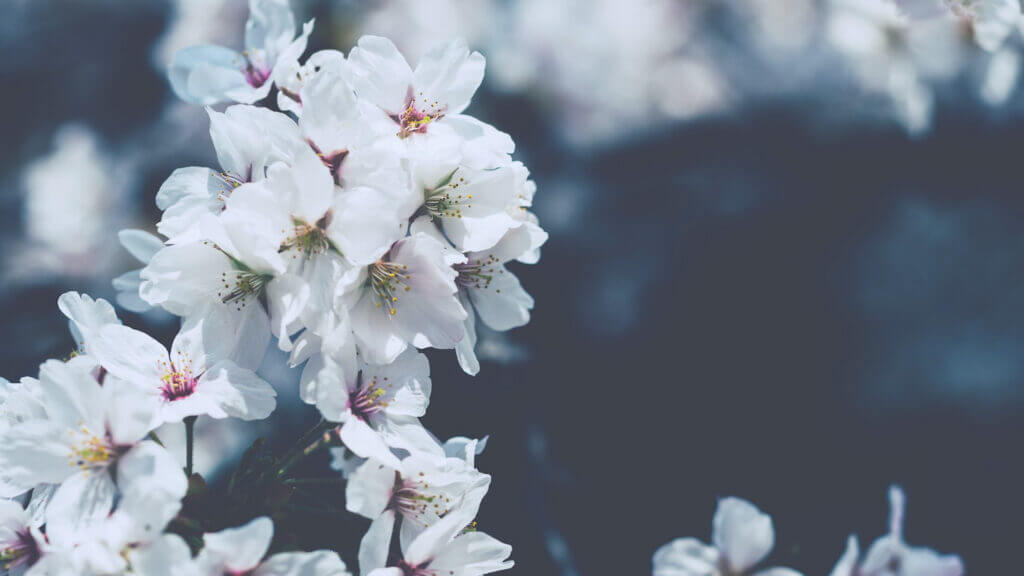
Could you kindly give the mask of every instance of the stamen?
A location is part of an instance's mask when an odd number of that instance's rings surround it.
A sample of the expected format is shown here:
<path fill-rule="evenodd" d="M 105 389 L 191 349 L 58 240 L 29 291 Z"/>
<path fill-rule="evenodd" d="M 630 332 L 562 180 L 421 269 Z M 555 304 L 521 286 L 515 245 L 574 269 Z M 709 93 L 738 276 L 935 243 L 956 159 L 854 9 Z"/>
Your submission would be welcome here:
<path fill-rule="evenodd" d="M 493 254 L 489 254 L 486 258 L 453 265 L 453 269 L 458 273 L 456 280 L 457 284 L 463 287 L 478 289 L 485 289 L 489 288 L 490 284 L 496 273 L 504 273 L 504 270 L 499 266 L 500 262 Z"/>
<path fill-rule="evenodd" d="M 218 199 L 223 202 L 228 198 L 235 189 L 246 182 L 240 177 L 230 172 L 223 172 L 223 171 L 216 174 L 217 178 L 221 181 L 221 188 L 218 194 Z"/>
<path fill-rule="evenodd" d="M 410 93 L 407 97 L 404 111 L 394 119 L 402 127 L 397 136 L 404 139 L 415 133 L 425 133 L 429 124 L 444 117 L 447 108 L 436 101 L 430 102 L 420 91 L 418 100 Z"/>
<path fill-rule="evenodd" d="M 388 407 L 391 403 L 384 398 L 392 386 L 388 381 L 388 376 L 379 381 L 376 375 L 366 384 L 362 384 L 363 375 L 361 371 L 357 376 L 358 380 L 356 389 L 350 393 L 349 402 L 351 412 L 356 416 L 364 420 Z"/>
<path fill-rule="evenodd" d="M 194 393 L 198 385 L 198 381 L 202 374 L 194 374 L 191 363 L 191 359 L 188 353 L 179 352 L 177 362 L 166 362 L 162 360 L 158 363 L 162 372 L 160 392 L 165 401 L 170 402 L 189 397 Z"/>
<path fill-rule="evenodd" d="M 434 218 L 462 218 L 462 208 L 471 208 L 472 194 L 462 194 L 459 189 L 465 186 L 466 182 L 464 177 L 455 178 L 457 170 L 451 173 L 434 188 L 425 192 L 424 210 Z"/>
<path fill-rule="evenodd" d="M 396 472 L 390 505 L 390 507 L 402 514 L 404 521 L 412 521 L 426 527 L 447 514 L 450 510 L 451 498 L 439 492 L 431 492 L 429 483 L 419 478 L 407 479 Z M 418 475 L 423 476 L 422 472 Z"/>
<path fill-rule="evenodd" d="M 269 78 L 271 74 L 271 70 L 264 62 L 264 58 L 260 52 L 252 54 L 248 52 L 243 52 L 242 54 L 245 60 L 245 65 L 242 71 L 247 83 L 254 88 L 261 88 Z"/>
<path fill-rule="evenodd" d="M 0 569 L 8 571 L 20 566 L 31 566 L 39 559 L 40 555 L 38 546 L 28 529 L 15 531 L 15 541 L 5 548 L 0 549 Z"/>
<path fill-rule="evenodd" d="M 93 433 L 82 424 L 78 431 L 71 431 L 71 435 L 75 436 L 76 432 L 81 435 L 81 440 L 74 442 L 71 452 L 68 457 L 70 466 L 86 470 L 106 466 L 113 458 L 115 454 L 114 448 L 106 438 L 101 438 Z"/>
<path fill-rule="evenodd" d="M 293 233 L 285 239 L 278 252 L 282 252 L 292 249 L 296 250 L 292 257 L 296 258 L 300 255 L 308 259 L 314 255 L 321 254 L 331 249 L 331 243 L 326 234 L 325 229 L 329 224 L 332 216 L 330 211 L 313 226 L 298 219 L 292 219 L 295 226 Z"/>
<path fill-rule="evenodd" d="M 385 310 L 389 316 L 395 315 L 399 292 L 409 292 L 411 287 L 410 283 L 412 276 L 408 272 L 408 266 L 381 261 L 368 266 L 368 272 L 370 285 L 378 300 L 376 307 Z"/>
<path fill-rule="evenodd" d="M 230 270 L 221 273 L 221 287 L 216 294 L 223 304 L 234 303 L 239 311 L 245 307 L 250 300 L 261 295 L 272 276 L 257 273 L 249 270 Z"/>

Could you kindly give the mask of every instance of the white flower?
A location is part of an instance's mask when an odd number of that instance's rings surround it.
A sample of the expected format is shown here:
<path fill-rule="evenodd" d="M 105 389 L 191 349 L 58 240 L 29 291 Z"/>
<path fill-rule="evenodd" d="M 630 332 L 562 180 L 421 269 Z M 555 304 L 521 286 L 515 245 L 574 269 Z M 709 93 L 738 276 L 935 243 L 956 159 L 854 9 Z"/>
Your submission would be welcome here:
<path fill-rule="evenodd" d="M 769 554 L 774 545 L 774 533 L 771 518 L 746 501 L 730 497 L 719 501 L 713 521 L 711 547 L 693 538 L 681 538 L 667 544 L 658 549 L 653 556 L 653 576 L 731 576 L 751 573 L 757 576 L 799 576 L 798 572 L 785 568 L 773 568 L 751 572 L 752 568 Z"/>
<path fill-rule="evenodd" d="M 201 576 L 221 576 L 225 574 L 245 574 L 253 576 L 350 576 L 345 564 L 336 553 L 329 551 L 279 553 L 262 560 L 270 546 L 273 535 L 273 524 L 268 517 L 259 517 L 240 527 L 204 535 L 204 545 L 196 560 Z"/>
<path fill-rule="evenodd" d="M 186 488 L 185 476 L 177 463 L 160 445 L 144 439 L 156 422 L 154 412 L 144 393 L 132 385 L 112 376 L 106 377 L 102 386 L 91 373 L 95 364 L 89 358 L 79 357 L 65 363 L 52 359 L 41 367 L 39 385 L 45 404 L 46 417 L 27 421 L 0 433 L 0 465 L 11 484 L 27 490 L 43 483 L 60 484 L 46 506 L 45 515 L 48 539 L 57 542 L 71 542 L 80 536 L 81 529 L 106 518 L 113 504 L 116 490 L 111 468 L 116 464 L 118 486 L 125 492 L 142 484 L 146 490 L 160 490 L 177 498 L 184 495 Z M 118 325 L 109 325 L 105 328 L 126 329 Z"/>
<path fill-rule="evenodd" d="M 849 537 L 846 551 L 833 570 L 830 576 L 961 576 L 964 572 L 964 565 L 960 558 L 954 555 L 943 556 L 928 548 L 911 547 L 904 542 L 902 532 L 905 503 L 905 495 L 899 487 L 894 486 L 889 489 L 890 511 L 890 530 L 889 534 L 876 540 L 869 549 L 859 567 L 857 565 L 859 551 L 856 536 Z"/>
<path fill-rule="evenodd" d="M 438 178 L 437 168 L 447 169 L 444 163 L 430 162 L 431 168 L 427 170 L 414 170 L 416 184 L 423 192 L 423 201 L 421 209 L 442 231 L 445 238 L 461 251 L 480 251 L 494 246 L 506 232 L 520 224 L 508 211 L 508 207 L 514 204 L 517 190 L 516 171 L 510 166 L 485 169 L 478 169 L 465 166 L 455 166 Z"/>
<path fill-rule="evenodd" d="M 479 498 L 470 493 L 462 502 L 443 518 L 422 532 L 410 542 L 402 545 L 402 556 L 397 565 L 384 567 L 389 552 L 387 543 L 378 540 L 376 549 L 360 549 L 360 572 L 369 576 L 429 576 L 449 574 L 460 576 L 478 576 L 512 568 L 514 563 L 508 559 L 511 553 L 511 547 L 484 533 L 469 529 L 479 507 Z"/>
<path fill-rule="evenodd" d="M 30 525 L 30 518 L 28 512 L 17 503 L 10 500 L 0 500 L 0 574 L 20 574 L 37 562 L 41 553 L 39 544 L 45 537 L 34 527 Z"/>
<path fill-rule="evenodd" d="M 407 350 L 390 364 L 382 365 L 369 364 L 360 360 L 342 365 L 330 357 L 322 356 L 316 360 L 322 363 L 314 390 L 317 406 L 326 420 L 341 423 L 339 435 L 344 444 L 354 453 L 362 457 L 372 458 L 398 469 L 399 461 L 389 448 L 396 448 L 415 454 L 443 455 L 443 450 L 432 436 L 423 428 L 418 419 L 426 413 L 431 391 L 428 360 L 416 350 Z"/>
<path fill-rule="evenodd" d="M 350 511 L 371 519 L 373 523 L 364 537 L 360 548 L 368 554 L 390 543 L 396 519 L 401 519 L 400 541 L 406 546 L 424 530 L 452 511 L 452 507 L 467 497 L 483 498 L 490 483 L 490 477 L 477 471 L 463 459 L 416 456 L 403 458 L 398 468 L 372 460 L 366 461 L 349 476 L 346 491 L 346 507 Z"/>
<path fill-rule="evenodd" d="M 292 69 L 289 63 L 297 60 L 305 50 L 308 37 L 312 30 L 312 21 L 305 23 L 301 35 L 295 38 L 295 20 L 286 0 L 249 0 L 250 16 L 246 24 L 245 49 L 242 53 L 220 46 L 202 45 L 185 48 L 176 53 L 168 71 L 171 86 L 179 97 L 190 103 L 209 105 L 227 101 L 251 104 L 268 96 L 272 82 L 280 81 L 281 74 Z"/>
<path fill-rule="evenodd" d="M 426 234 L 416 233 L 395 243 L 379 261 L 349 272 L 343 297 L 345 306 L 349 309 L 356 343 L 368 362 L 379 363 L 391 362 L 411 344 L 418 348 L 430 347 L 452 349 L 462 337 L 464 320 L 467 314 L 457 299 L 456 273 L 451 265 L 463 261 L 462 255 L 446 250 L 443 244 Z"/>
<path fill-rule="evenodd" d="M 895 0 L 898 5 L 911 17 L 922 21 L 931 18 L 951 15 L 963 21 L 971 27 L 973 40 L 986 51 L 993 52 L 1000 47 L 1018 24 L 1021 14 L 1021 9 L 1018 0 Z"/>
<path fill-rule="evenodd" d="M 142 281 L 139 290 L 141 298 L 152 305 L 159 305 L 170 313 L 188 318 L 206 318 L 206 327 L 217 327 L 226 356 L 245 368 L 257 369 L 262 361 L 270 338 L 269 319 L 260 299 L 275 275 L 285 272 L 285 263 L 275 249 L 271 250 L 265 246 L 251 244 L 248 238 L 231 239 L 218 218 L 208 215 L 200 224 L 203 236 L 211 239 L 163 247 L 140 273 Z"/>
<path fill-rule="evenodd" d="M 415 134 L 426 134 L 439 130 L 460 132 L 463 128 L 461 112 L 466 108 L 483 79 L 485 63 L 482 55 L 477 52 L 470 53 L 464 40 L 454 40 L 432 50 L 422 57 L 414 72 L 390 39 L 373 36 L 363 36 L 349 54 L 347 69 L 353 86 L 358 94 L 377 105 L 391 117 L 401 138 L 406 138 Z M 474 126 L 481 124 L 474 121 Z"/>
<path fill-rule="evenodd" d="M 170 353 L 158 342 L 142 332 L 121 325 L 108 325 L 102 329 L 92 345 L 94 357 L 110 374 L 127 381 L 147 394 L 149 402 L 158 408 L 160 422 L 177 422 L 188 416 L 206 415 L 216 418 L 235 417 L 247 420 L 263 419 L 275 408 L 275 392 L 269 384 L 250 370 L 241 367 L 225 357 L 224 351 L 217 348 L 219 342 L 226 340 L 219 334 L 226 326 L 198 317 L 195 321 L 187 323 L 174 339 Z"/>
<path fill-rule="evenodd" d="M 210 120 L 210 133 L 221 169 L 217 171 L 202 167 L 186 167 L 175 170 L 161 186 L 156 195 L 156 204 L 164 212 L 156 228 L 171 244 L 198 240 L 198 224 L 204 214 L 219 214 L 223 209 L 225 200 L 240 185 L 264 178 L 266 169 L 275 162 L 290 163 L 296 154 L 308 149 L 295 122 L 284 114 L 253 106 L 237 105 L 229 107 L 222 113 L 207 109 Z"/>
<path fill-rule="evenodd" d="M 60 542 L 53 543 L 56 548 L 70 548 L 75 563 L 84 572 L 99 574 L 123 574 L 131 565 L 133 573 L 150 574 L 142 567 L 153 563 L 154 557 L 161 557 L 162 561 L 168 561 L 167 554 L 177 548 L 178 560 L 171 563 L 177 574 L 184 574 L 181 564 L 191 563 L 191 554 L 186 544 L 177 535 L 164 535 L 163 531 L 181 508 L 181 495 L 168 494 L 141 482 L 131 483 L 132 479 L 138 480 L 144 477 L 135 470 L 129 470 L 122 473 L 130 480 L 120 487 L 123 494 L 112 513 L 79 537 L 73 546 L 61 546 Z"/>

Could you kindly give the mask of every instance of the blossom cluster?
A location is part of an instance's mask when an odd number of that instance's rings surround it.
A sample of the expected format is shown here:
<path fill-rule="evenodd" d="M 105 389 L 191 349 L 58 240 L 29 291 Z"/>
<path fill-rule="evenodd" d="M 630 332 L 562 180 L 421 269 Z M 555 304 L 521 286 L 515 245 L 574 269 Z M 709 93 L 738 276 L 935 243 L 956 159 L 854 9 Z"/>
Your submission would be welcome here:
<path fill-rule="evenodd" d="M 709 576 L 713 575 L 800 576 L 799 572 L 788 568 L 776 567 L 756 569 L 774 548 L 775 534 L 771 518 L 749 502 L 730 496 L 719 501 L 712 523 L 712 545 L 707 545 L 693 538 L 680 538 L 660 547 L 653 556 L 653 576 Z M 961 559 L 954 555 L 942 555 L 928 548 L 910 546 L 903 540 L 903 522 L 905 506 L 905 495 L 899 487 L 894 486 L 889 489 L 890 510 L 889 533 L 877 539 L 868 549 L 862 559 L 856 536 L 849 536 L 846 549 L 830 574 L 834 576 L 962 576 L 965 570 Z"/>
<path fill-rule="evenodd" d="M 185 101 L 206 106 L 219 167 L 180 167 L 161 185 L 155 200 L 162 213 L 155 235 L 139 230 L 122 230 L 120 240 L 143 266 L 114 280 L 120 305 L 137 313 L 155 307 L 180 317 L 181 327 L 169 349 L 149 335 L 122 324 L 111 303 L 72 292 L 59 297 L 77 347 L 71 359 L 46 361 L 36 377 L 0 385 L 0 513 L 0 574 L 350 574 L 334 551 L 268 553 L 273 539 L 273 521 L 266 515 L 212 532 L 182 509 L 203 483 L 191 470 L 192 428 L 197 417 L 263 420 L 276 408 L 276 390 L 257 372 L 272 341 L 301 372 L 299 397 L 319 410 L 323 420 L 307 437 L 313 441 L 249 479 L 256 484 L 285 480 L 294 457 L 333 444 L 334 467 L 344 476 L 346 509 L 373 520 L 358 550 L 359 573 L 381 576 L 489 573 L 511 567 L 510 547 L 476 529 L 474 519 L 491 480 L 474 465 L 485 442 L 458 437 L 442 443 L 421 425 L 431 394 L 430 366 L 422 348 L 454 349 L 464 371 L 476 375 L 480 367 L 474 352 L 477 318 L 494 331 L 527 324 L 534 303 L 506 264 L 536 262 L 547 236 L 529 210 L 535 187 L 506 133 L 463 113 L 484 77 L 484 57 L 459 40 L 438 46 L 412 68 L 388 39 L 364 36 L 348 54 L 326 49 L 302 59 L 313 21 L 298 29 L 286 0 L 250 0 L 244 52 L 211 45 L 180 50 L 169 67 L 170 86 Z M 155 434 L 157 426 L 184 421 L 189 438 L 185 470 Z M 276 109 L 258 106 L 276 89 Z"/>

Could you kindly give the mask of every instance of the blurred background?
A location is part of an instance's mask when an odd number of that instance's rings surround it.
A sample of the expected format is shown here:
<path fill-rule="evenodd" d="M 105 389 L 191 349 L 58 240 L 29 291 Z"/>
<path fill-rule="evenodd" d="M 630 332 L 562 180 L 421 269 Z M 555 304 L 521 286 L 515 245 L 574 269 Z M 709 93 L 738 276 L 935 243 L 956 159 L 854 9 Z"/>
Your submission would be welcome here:
<path fill-rule="evenodd" d="M 460 372 L 452 353 L 432 353 L 434 396 L 425 423 L 438 437 L 491 435 L 478 467 L 495 478 L 480 517 L 480 529 L 514 545 L 518 573 L 538 575 L 645 574 L 654 548 L 680 535 L 708 539 L 716 498 L 737 494 L 774 516 L 778 542 L 770 561 L 812 574 L 827 573 L 853 532 L 866 544 L 887 531 L 886 487 L 895 481 L 908 490 L 907 540 L 962 555 L 971 574 L 993 574 L 1019 565 L 1024 392 L 1024 197 L 1020 194 L 1024 93 L 1017 85 L 1024 40 L 1015 20 L 984 38 L 970 17 L 909 21 L 877 0 L 293 0 L 299 19 L 317 18 L 309 49 L 348 48 L 365 32 L 390 36 L 412 61 L 435 43 L 459 35 L 487 56 L 488 75 L 469 112 L 511 133 L 538 186 L 535 209 L 551 235 L 540 264 L 515 270 L 538 303 L 531 324 L 510 333 L 481 335 L 482 372 L 475 379 Z M 240 47 L 247 10 L 244 0 L 0 0 L 0 110 L 5 142 L 0 160 L 0 375 L 12 379 L 35 373 L 44 358 L 68 356 L 74 346 L 54 302 L 67 289 L 113 299 L 112 278 L 139 266 L 116 242 L 121 227 L 155 229 L 154 191 L 176 166 L 214 164 L 206 113 L 173 97 L 164 72 L 175 50 L 200 42 Z M 259 433 L 286 447 L 315 420 L 315 411 L 297 402 L 296 376 L 272 353 L 262 371 L 279 389 L 280 408 L 270 420 L 253 426 L 200 420 L 198 468 L 214 479 L 220 453 L 239 454 Z M 353 515 L 340 524 L 324 523 L 319 545 L 336 546 L 353 567 L 358 538 L 368 522 Z M 170 341 L 176 328 L 170 316 L 119 311 L 126 322 Z M 180 430 L 160 434 L 180 446 Z"/>

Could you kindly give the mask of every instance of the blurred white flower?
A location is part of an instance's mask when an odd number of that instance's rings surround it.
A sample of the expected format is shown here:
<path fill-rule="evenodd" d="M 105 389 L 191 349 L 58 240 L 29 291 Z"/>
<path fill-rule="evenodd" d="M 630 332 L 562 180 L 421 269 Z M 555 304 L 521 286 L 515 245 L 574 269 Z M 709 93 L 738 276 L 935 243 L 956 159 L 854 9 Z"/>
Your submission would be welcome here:
<path fill-rule="evenodd" d="M 771 552 L 775 539 L 771 518 L 749 502 L 736 498 L 726 498 L 719 501 L 712 524 L 712 546 L 707 545 L 693 538 L 683 538 L 675 540 L 659 548 L 653 556 L 653 576 L 706 576 L 751 574 L 755 576 L 800 576 L 799 572 L 786 568 L 771 568 L 754 571 L 753 568 Z"/>

